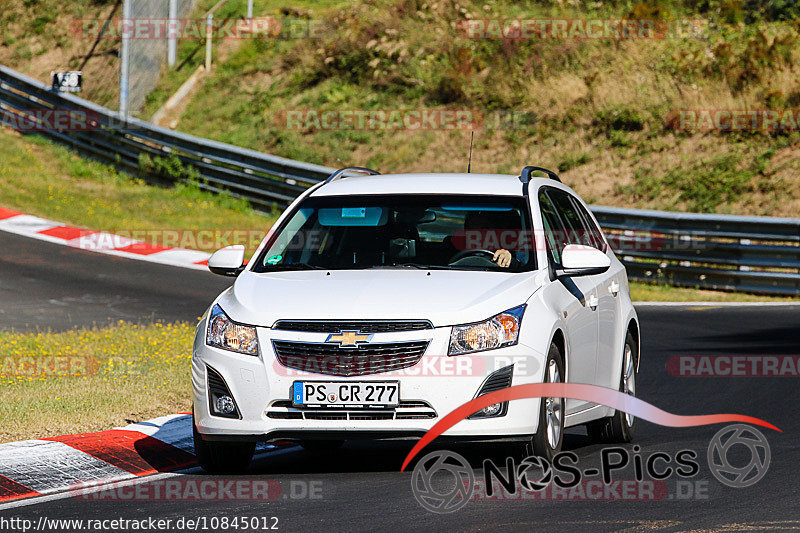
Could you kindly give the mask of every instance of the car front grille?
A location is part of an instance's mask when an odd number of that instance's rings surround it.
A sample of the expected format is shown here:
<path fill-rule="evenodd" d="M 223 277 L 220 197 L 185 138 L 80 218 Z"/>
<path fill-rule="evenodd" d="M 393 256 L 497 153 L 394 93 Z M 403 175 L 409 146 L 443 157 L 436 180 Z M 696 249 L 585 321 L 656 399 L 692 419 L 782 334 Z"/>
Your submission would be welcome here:
<path fill-rule="evenodd" d="M 278 360 L 285 367 L 307 372 L 344 377 L 369 375 L 399 370 L 410 367 L 418 363 L 427 348 L 429 341 L 396 342 L 390 343 L 374 343 L 352 348 L 340 347 L 334 344 L 273 340 L 273 347 Z"/>
<path fill-rule="evenodd" d="M 359 331 L 366 334 L 390 332 L 416 331 L 429 329 L 433 329 L 431 322 L 424 320 L 402 321 L 311 321 L 289 320 L 279 320 L 274 324 L 273 329 L 291 331 L 326 333 L 339 333 L 343 331 Z"/>

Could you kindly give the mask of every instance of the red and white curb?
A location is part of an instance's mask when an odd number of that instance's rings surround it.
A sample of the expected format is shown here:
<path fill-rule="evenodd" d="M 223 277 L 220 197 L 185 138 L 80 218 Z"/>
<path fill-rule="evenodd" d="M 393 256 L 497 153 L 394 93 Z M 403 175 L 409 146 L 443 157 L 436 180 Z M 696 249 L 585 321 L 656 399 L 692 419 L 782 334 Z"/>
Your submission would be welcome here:
<path fill-rule="evenodd" d="M 198 466 L 194 452 L 191 414 L 184 413 L 165 416 L 109 430 L 0 444 L 0 510 L 30 503 L 23 500 L 35 498 L 34 503 L 40 500 L 81 495 L 111 484 L 129 483 L 146 476 L 155 479 L 166 476 L 176 476 L 178 472 Z M 257 458 L 268 452 L 272 454 L 290 452 L 293 447 L 288 441 L 271 444 L 259 443 L 256 449 Z"/>
<path fill-rule="evenodd" d="M 67 226 L 60 223 L 0 207 L 0 230 L 24 236 L 94 252 L 174 266 L 203 270 L 207 270 L 207 261 L 211 254 L 205 252 L 180 248 L 160 246 L 109 233 Z"/>
<path fill-rule="evenodd" d="M 192 441 L 192 416 L 187 414 L 166 416 L 111 430 L 0 444 L 0 504 L 21 499 L 67 491 L 75 488 L 120 481 L 148 475 L 185 469 L 196 465 Z"/>

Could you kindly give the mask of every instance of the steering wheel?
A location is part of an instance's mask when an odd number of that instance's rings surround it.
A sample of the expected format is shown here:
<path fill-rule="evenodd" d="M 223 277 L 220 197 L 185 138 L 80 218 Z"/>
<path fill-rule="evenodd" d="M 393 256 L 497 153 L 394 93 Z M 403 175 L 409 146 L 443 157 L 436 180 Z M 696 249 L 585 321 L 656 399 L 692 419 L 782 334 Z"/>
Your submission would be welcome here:
<path fill-rule="evenodd" d="M 470 256 L 475 256 L 480 257 L 489 261 L 494 265 L 496 264 L 493 260 L 495 252 L 483 249 L 476 250 L 464 250 L 457 253 L 448 261 L 448 264 L 453 264 L 460 260 Z"/>

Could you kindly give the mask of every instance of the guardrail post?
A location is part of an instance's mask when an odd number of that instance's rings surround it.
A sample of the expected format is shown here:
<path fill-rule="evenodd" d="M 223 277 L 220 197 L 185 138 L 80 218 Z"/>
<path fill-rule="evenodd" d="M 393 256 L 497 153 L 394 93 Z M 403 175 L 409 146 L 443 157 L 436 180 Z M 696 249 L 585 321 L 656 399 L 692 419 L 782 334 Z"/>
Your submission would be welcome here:
<path fill-rule="evenodd" d="M 132 31 L 131 10 L 130 0 L 124 0 L 123 5 L 122 37 L 121 42 L 121 54 L 119 112 L 123 119 L 127 120 L 128 114 L 129 82 L 130 54 L 130 40 Z"/>
<path fill-rule="evenodd" d="M 206 24 L 206 54 L 205 67 L 206 71 L 210 71 L 212 64 L 212 47 L 213 25 L 213 13 L 209 13 L 207 17 Z"/>
<path fill-rule="evenodd" d="M 168 66 L 172 67 L 176 64 L 177 58 L 177 53 L 178 21 L 178 11 L 177 0 L 169 0 L 168 43 Z"/>

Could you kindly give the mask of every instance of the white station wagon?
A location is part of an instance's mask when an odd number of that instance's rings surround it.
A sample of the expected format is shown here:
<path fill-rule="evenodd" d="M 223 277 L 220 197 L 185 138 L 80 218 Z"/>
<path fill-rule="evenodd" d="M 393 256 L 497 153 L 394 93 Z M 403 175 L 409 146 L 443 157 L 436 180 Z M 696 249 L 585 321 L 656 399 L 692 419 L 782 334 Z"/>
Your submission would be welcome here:
<path fill-rule="evenodd" d="M 515 385 L 545 382 L 591 383 L 635 395 L 639 353 L 639 323 L 629 295 L 627 276 L 586 204 L 550 170 L 527 166 L 519 176 L 482 174 L 384 174 L 357 167 L 340 170 L 305 192 L 285 211 L 246 266 L 243 246 L 230 246 L 215 253 L 208 262 L 212 272 L 237 278 L 232 286 L 219 295 L 199 322 L 193 347 L 192 370 L 196 453 L 203 468 L 214 472 L 243 470 L 249 464 L 257 441 L 291 440 L 313 450 L 333 449 L 348 439 L 418 438 L 452 410 L 481 395 Z M 628 442 L 633 438 L 635 418 L 612 408 L 571 399 L 531 398 L 491 405 L 467 417 L 443 434 L 447 438 L 520 442 L 531 452 L 550 458 L 560 450 L 566 427 L 587 424 L 591 435 L 606 441 Z"/>

